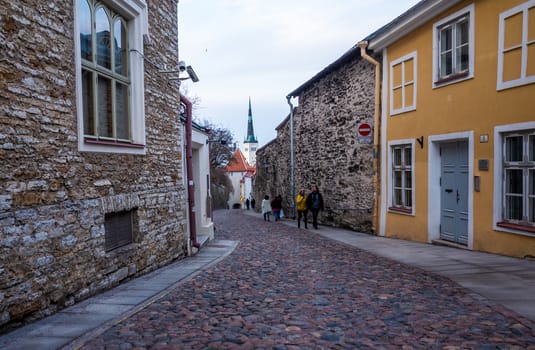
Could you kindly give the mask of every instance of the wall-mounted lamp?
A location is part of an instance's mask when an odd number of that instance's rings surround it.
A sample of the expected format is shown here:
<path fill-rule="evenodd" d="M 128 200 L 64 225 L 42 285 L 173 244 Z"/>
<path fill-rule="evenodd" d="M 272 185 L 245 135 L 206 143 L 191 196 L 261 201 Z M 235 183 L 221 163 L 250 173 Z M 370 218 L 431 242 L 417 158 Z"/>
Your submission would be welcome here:
<path fill-rule="evenodd" d="M 421 148 L 422 150 L 424 146 L 423 144 L 424 140 L 424 136 L 419 137 L 421 138 L 416 138 L 416 142 L 417 141 Z"/>

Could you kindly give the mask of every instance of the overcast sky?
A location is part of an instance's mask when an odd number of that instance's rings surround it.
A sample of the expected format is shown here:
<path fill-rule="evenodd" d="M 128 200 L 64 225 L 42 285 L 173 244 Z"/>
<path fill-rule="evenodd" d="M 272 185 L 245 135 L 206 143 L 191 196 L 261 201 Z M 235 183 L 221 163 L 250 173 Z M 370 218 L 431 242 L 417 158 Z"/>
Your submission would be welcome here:
<path fill-rule="evenodd" d="M 359 41 L 416 4 L 418 0 L 298 0 L 179 0 L 179 58 L 193 67 L 200 80 L 197 84 L 187 80 L 182 83 L 182 92 L 188 96 L 201 100 L 194 114 L 197 120 L 208 120 L 217 126 L 229 129 L 242 149 L 247 130 L 248 101 L 251 97 L 255 135 L 261 147 L 276 137 L 275 127 L 290 113 L 286 96 L 342 55 Z"/>

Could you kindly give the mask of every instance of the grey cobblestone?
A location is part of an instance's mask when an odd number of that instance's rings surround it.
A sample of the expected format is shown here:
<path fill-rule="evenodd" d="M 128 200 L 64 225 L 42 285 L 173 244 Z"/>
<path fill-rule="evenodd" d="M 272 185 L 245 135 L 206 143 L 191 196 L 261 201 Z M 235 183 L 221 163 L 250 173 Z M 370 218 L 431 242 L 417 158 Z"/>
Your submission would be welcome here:
<path fill-rule="evenodd" d="M 377 349 L 535 349 L 535 331 L 530 321 L 473 293 L 449 279 L 324 238 L 309 231 L 244 215 L 239 211 L 219 211 L 214 214 L 218 239 L 239 240 L 240 244 L 230 256 L 137 313 L 85 344 L 84 349 Z"/>

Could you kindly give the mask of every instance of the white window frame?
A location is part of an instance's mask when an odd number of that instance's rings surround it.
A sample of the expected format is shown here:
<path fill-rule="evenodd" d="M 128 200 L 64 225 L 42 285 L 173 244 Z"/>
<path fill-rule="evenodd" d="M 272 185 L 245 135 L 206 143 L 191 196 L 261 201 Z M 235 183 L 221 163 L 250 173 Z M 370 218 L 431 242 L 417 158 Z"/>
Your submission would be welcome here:
<path fill-rule="evenodd" d="M 525 123 L 520 123 L 497 126 L 494 129 L 494 172 L 495 176 L 494 187 L 493 225 L 493 230 L 535 237 L 535 233 L 530 232 L 521 229 L 521 224 L 518 229 L 510 227 L 499 226 L 498 224 L 503 222 L 504 198 L 504 193 L 503 195 L 505 181 L 504 170 L 504 159 L 503 144 L 505 136 L 516 132 L 522 132 L 535 129 L 535 122 L 527 122 Z M 534 226 L 526 226 L 531 228 Z"/>
<path fill-rule="evenodd" d="M 498 55 L 497 80 L 497 90 L 502 90 L 518 86 L 535 83 L 535 75 L 527 76 L 527 72 L 528 54 L 527 56 L 528 45 L 535 45 L 535 40 L 528 41 L 528 9 L 535 7 L 535 0 L 529 0 L 520 5 L 501 13 L 499 17 Z M 510 17 L 518 14 L 522 12 L 523 19 L 522 40 L 521 47 L 522 51 L 521 64 L 521 74 L 520 78 L 514 80 L 504 81 L 503 78 L 504 51 L 511 48 L 504 48 L 504 40 L 505 20 Z"/>
<path fill-rule="evenodd" d="M 415 51 L 395 60 L 390 63 L 390 86 L 389 90 L 390 96 L 390 115 L 394 115 L 411 111 L 416 110 L 417 84 L 417 52 Z M 402 107 L 397 109 L 394 108 L 394 81 L 393 72 L 394 66 L 399 65 L 397 64 L 402 64 L 401 70 L 402 76 L 401 80 L 402 102 Z M 409 83 L 413 83 L 413 106 L 405 106 L 405 86 L 409 85 Z M 405 81 L 405 67 L 406 61 L 413 59 L 413 80 L 409 81 Z"/>
<path fill-rule="evenodd" d="M 146 153 L 144 84 L 144 68 L 143 47 L 144 37 L 149 41 L 147 4 L 145 0 L 101 0 L 101 3 L 117 12 L 127 21 L 129 44 L 129 64 L 131 84 L 130 89 L 130 109 L 131 135 L 133 144 L 144 146 L 142 147 L 132 147 L 117 145 L 85 143 L 84 134 L 83 116 L 82 75 L 80 45 L 80 39 L 78 29 L 78 0 L 73 0 L 74 4 L 75 24 L 74 38 L 75 46 L 76 95 L 77 118 L 78 124 L 78 150 L 84 152 L 94 152 L 140 154 Z"/>
<path fill-rule="evenodd" d="M 474 58 L 475 36 L 474 32 L 475 24 L 475 8 L 474 4 L 472 4 L 444 18 L 433 25 L 433 88 L 436 88 L 459 82 L 474 78 Z M 444 78 L 440 78 L 440 46 L 439 35 L 440 29 L 449 23 L 454 22 L 462 17 L 467 17 L 469 18 L 469 36 L 468 40 L 469 48 L 468 53 L 469 51 L 468 74 L 462 74 L 465 72 L 454 72 L 449 76 Z M 455 76 L 460 74 L 460 76 Z"/>
<path fill-rule="evenodd" d="M 388 142 L 389 161 L 388 162 L 388 211 L 394 213 L 410 215 L 415 216 L 415 191 L 416 193 L 415 184 L 415 139 L 406 139 L 404 140 L 397 140 Z M 394 206 L 393 196 L 394 194 L 394 182 L 393 178 L 394 173 L 393 158 L 394 157 L 393 152 L 394 148 L 401 146 L 410 146 L 411 150 L 411 171 L 412 175 L 411 182 L 412 189 L 411 198 L 412 206 L 407 208 L 401 208 Z"/>

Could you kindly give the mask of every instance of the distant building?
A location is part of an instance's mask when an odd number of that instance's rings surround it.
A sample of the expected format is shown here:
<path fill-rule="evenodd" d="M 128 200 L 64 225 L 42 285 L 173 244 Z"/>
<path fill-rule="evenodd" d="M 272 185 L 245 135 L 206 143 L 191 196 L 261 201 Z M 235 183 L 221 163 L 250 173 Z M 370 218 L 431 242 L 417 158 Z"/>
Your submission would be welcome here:
<path fill-rule="evenodd" d="M 254 166 L 256 162 L 256 152 L 258 148 L 258 141 L 254 135 L 253 120 L 252 115 L 251 100 L 249 97 L 248 127 L 247 125 L 247 135 L 244 141 L 244 149 L 243 153 L 245 157 L 249 164 Z"/>
<path fill-rule="evenodd" d="M 293 120 L 295 171 L 295 192 L 302 188 L 309 192 L 312 184 L 318 185 L 325 198 L 325 210 L 319 218 L 322 224 L 338 227 L 346 227 L 363 232 L 372 232 L 374 180 L 373 159 L 373 145 L 365 140 L 360 140 L 357 133 L 358 126 L 366 124 L 373 128 L 375 68 L 361 57 L 359 49 L 356 45 L 339 58 L 288 95 L 298 100 L 298 106 L 294 108 Z M 295 215 L 292 192 L 290 160 L 290 115 L 276 127 L 277 135 L 275 139 L 261 147 L 257 152 L 257 170 L 254 182 L 254 195 L 257 199 L 267 195 L 272 196 L 281 195 L 283 199 L 283 208 L 288 217 Z"/>
<path fill-rule="evenodd" d="M 255 170 L 255 168 L 250 165 L 243 154 L 240 149 L 236 149 L 232 159 L 227 166 L 226 170 L 232 183 L 233 189 L 233 193 L 231 193 L 228 202 L 228 208 L 243 208 L 245 200 L 251 196 L 252 188 L 252 180 Z"/>

